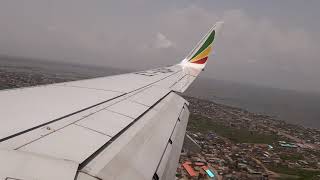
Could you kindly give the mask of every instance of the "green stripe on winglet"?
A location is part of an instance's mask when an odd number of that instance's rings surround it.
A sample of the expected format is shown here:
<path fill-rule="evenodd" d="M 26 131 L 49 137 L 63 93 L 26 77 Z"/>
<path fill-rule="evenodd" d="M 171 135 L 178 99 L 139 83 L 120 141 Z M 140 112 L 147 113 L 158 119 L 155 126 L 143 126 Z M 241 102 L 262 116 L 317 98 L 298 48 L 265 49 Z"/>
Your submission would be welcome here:
<path fill-rule="evenodd" d="M 215 34 L 215 33 L 214 29 L 211 34 L 209 36 L 205 42 L 202 46 L 191 59 L 192 59 L 202 52 L 203 51 L 213 42 Z"/>

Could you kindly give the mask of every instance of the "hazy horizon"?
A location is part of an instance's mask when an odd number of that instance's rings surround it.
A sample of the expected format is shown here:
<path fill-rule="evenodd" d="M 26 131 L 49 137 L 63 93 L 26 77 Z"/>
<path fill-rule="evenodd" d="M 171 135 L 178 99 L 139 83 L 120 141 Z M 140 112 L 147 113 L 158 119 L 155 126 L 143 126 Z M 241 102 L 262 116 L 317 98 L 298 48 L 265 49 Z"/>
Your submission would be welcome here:
<path fill-rule="evenodd" d="M 27 58 L 15 56 L 11 56 L 3 55 L 0 54 L 0 65 L 1 67 L 1 62 L 5 61 L 4 60 L 8 62 L 12 59 L 14 64 L 17 62 L 21 62 L 22 64 L 26 63 L 30 63 L 30 65 L 33 65 L 33 63 L 40 63 L 45 66 L 52 64 L 55 64 L 59 66 L 62 64 L 66 64 L 70 66 L 77 66 L 81 67 L 98 68 L 99 70 L 110 69 L 119 70 L 121 74 L 122 73 L 129 73 L 141 70 L 145 70 L 145 68 L 129 68 L 131 67 L 126 68 L 122 68 L 110 66 L 102 66 L 91 64 L 79 63 L 69 62 L 65 62 L 50 60 L 44 60 Z M 209 80 L 224 82 L 237 85 L 244 85 L 251 86 L 259 88 L 264 88 L 268 89 L 281 90 L 299 93 L 304 93 L 316 95 L 320 95 L 320 92 L 314 91 L 304 91 L 293 89 L 283 88 L 279 87 L 275 87 L 258 84 L 247 82 L 239 82 L 231 80 L 223 80 L 212 77 L 203 76 L 201 73 L 200 76 L 196 79 Z M 116 73 L 114 74 L 109 74 L 109 73 L 106 75 L 116 75 Z M 152 68 L 156 68 L 158 67 L 154 67 Z"/>

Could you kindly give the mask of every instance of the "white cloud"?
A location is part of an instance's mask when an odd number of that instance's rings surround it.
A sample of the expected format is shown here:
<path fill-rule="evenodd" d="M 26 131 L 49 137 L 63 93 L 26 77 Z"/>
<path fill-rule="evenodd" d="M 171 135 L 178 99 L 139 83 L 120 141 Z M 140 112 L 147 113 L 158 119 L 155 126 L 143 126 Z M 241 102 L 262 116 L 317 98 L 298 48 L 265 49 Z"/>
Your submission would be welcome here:
<path fill-rule="evenodd" d="M 165 48 L 169 48 L 174 46 L 174 43 L 168 39 L 165 35 L 159 32 L 158 34 L 157 32 L 156 38 L 154 43 L 154 47 L 157 48 L 161 48 L 159 49 Z"/>

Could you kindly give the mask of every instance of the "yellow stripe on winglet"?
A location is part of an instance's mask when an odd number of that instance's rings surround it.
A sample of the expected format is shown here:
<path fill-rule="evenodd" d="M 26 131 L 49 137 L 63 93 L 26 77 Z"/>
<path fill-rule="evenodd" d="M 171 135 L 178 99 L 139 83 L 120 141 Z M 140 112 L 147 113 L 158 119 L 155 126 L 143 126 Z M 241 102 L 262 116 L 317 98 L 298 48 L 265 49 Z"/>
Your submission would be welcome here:
<path fill-rule="evenodd" d="M 191 62 L 195 62 L 206 57 L 208 57 L 212 49 L 212 46 L 207 47 L 203 52 L 202 52 L 192 59 Z"/>

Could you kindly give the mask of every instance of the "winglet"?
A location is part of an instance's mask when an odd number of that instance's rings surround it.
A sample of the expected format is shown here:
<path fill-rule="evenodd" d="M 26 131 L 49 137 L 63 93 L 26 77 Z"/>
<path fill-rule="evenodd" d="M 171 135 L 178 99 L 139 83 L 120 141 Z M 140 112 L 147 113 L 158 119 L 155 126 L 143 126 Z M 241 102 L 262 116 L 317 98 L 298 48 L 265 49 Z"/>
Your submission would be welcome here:
<path fill-rule="evenodd" d="M 212 50 L 216 34 L 221 27 L 223 23 L 224 22 L 217 22 L 210 30 L 201 40 L 197 45 L 189 54 L 181 63 L 182 64 L 195 65 L 199 65 L 203 68 L 206 63 L 209 55 Z"/>

